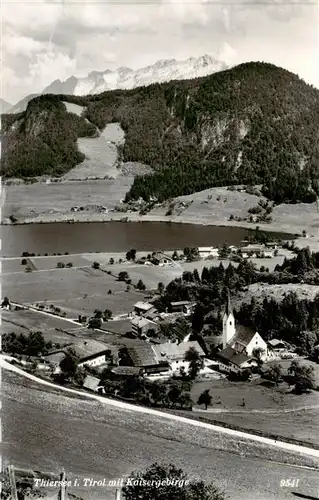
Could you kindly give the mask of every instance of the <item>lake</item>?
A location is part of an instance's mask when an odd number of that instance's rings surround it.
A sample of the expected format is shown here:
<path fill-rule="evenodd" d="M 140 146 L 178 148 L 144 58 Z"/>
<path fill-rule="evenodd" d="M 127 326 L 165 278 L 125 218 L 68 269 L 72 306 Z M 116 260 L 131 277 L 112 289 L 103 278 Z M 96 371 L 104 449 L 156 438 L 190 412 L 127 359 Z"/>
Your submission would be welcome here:
<path fill-rule="evenodd" d="M 51 254 L 56 253 L 122 252 L 134 248 L 141 251 L 166 250 L 182 249 L 187 246 L 217 246 L 224 243 L 238 245 L 247 235 L 252 234 L 252 230 L 236 227 L 206 226 L 200 225 L 158 222 L 113 222 L 69 223 L 61 223 L 14 225 L 1 225 L 2 256 L 7 257 L 21 256 L 24 251 L 43 255 L 45 253 Z M 292 238 L 292 235 L 276 233 L 277 238 Z"/>

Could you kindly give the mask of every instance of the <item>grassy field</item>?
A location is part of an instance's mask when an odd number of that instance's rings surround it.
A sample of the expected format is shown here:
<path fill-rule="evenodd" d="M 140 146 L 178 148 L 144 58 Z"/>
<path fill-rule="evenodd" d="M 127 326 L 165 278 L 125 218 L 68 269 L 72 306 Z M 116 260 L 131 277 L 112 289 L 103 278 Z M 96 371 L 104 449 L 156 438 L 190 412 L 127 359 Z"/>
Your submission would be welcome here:
<path fill-rule="evenodd" d="M 69 476 L 113 479 L 129 475 L 131 471 L 145 468 L 155 461 L 176 464 L 193 478 L 212 481 L 225 490 L 229 500 L 285 500 L 291 497 L 294 490 L 279 487 L 282 478 L 300 477 L 298 492 L 314 497 L 317 491 L 316 482 L 317 472 L 285 466 L 284 462 L 312 465 L 313 460 L 254 444 L 249 441 L 237 440 L 206 429 L 198 429 L 191 426 L 129 411 L 125 411 L 92 401 L 77 401 L 64 395 L 49 392 L 47 388 L 34 385 L 6 372 L 3 376 L 3 425 L 6 430 L 6 440 L 3 444 L 3 461 L 10 460 L 19 465 L 40 470 L 58 470 L 63 466 Z M 80 497 L 83 491 L 85 499 L 102 499 L 111 500 L 115 492 L 103 491 L 92 491 L 75 490 Z M 278 463 L 269 463 L 268 459 Z M 59 446 L 51 446 L 58 442 Z"/>
<path fill-rule="evenodd" d="M 90 267 L 55 269 L 45 271 L 34 271 L 30 273 L 22 272 L 18 274 L 4 274 L 2 281 L 3 293 L 8 296 L 14 302 L 32 305 L 43 303 L 60 307 L 62 311 L 67 312 L 67 317 L 76 318 L 79 314 L 86 315 L 91 315 L 95 309 L 110 309 L 114 315 L 130 312 L 135 302 L 143 299 L 143 294 L 134 290 L 126 291 L 126 284 L 100 270 L 95 270 Z M 108 295 L 108 290 L 112 290 L 112 294 Z"/>
<path fill-rule="evenodd" d="M 319 444 L 319 394 L 316 390 L 308 394 L 300 395 L 290 394 L 288 385 L 282 384 L 277 388 L 270 388 L 262 385 L 258 382 L 231 382 L 226 380 L 197 382 L 192 389 L 192 399 L 196 403 L 200 394 L 205 390 L 209 390 L 212 397 L 212 402 L 207 412 L 193 412 L 199 416 L 241 426 L 248 429 L 254 429 L 315 443 Z M 314 364 L 317 384 L 319 379 L 319 365 Z M 292 411 L 303 407 L 311 407 L 306 410 Z M 245 407 L 241 406 L 244 399 Z M 310 408 L 316 406 L 318 408 Z"/>

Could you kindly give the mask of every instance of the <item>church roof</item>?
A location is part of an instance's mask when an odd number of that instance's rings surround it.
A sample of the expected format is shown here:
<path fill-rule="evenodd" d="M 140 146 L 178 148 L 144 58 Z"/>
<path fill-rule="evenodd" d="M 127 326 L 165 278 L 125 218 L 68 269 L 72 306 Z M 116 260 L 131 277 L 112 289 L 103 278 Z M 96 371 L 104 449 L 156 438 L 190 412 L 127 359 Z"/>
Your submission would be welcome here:
<path fill-rule="evenodd" d="M 231 340 L 232 345 L 233 343 L 238 342 L 246 346 L 250 343 L 256 332 L 252 329 L 248 327 L 242 325 L 238 325 L 236 328 L 236 333 L 235 335 Z"/>

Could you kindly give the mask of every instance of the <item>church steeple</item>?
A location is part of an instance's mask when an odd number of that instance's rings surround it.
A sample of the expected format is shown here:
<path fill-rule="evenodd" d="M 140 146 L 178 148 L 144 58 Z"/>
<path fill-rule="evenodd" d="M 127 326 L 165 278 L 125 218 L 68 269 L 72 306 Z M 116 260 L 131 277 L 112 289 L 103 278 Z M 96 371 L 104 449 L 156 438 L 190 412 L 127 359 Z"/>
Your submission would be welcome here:
<path fill-rule="evenodd" d="M 230 294 L 228 290 L 228 295 L 225 310 L 225 312 L 223 316 L 223 348 L 225 348 L 233 337 L 235 336 L 236 332 L 235 323 L 235 319 L 233 313 L 230 297 Z"/>
<path fill-rule="evenodd" d="M 225 313 L 228 317 L 231 314 L 233 314 L 233 310 L 232 308 L 230 294 L 229 290 L 227 290 L 227 299 Z"/>

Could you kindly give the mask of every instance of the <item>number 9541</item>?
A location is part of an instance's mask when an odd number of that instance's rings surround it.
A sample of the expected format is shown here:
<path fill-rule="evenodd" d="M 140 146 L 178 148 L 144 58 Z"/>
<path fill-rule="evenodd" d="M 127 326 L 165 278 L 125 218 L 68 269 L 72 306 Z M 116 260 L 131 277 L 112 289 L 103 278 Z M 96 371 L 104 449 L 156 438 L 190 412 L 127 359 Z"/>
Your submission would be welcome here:
<path fill-rule="evenodd" d="M 283 487 L 290 488 L 294 488 L 298 487 L 299 483 L 299 479 L 294 478 L 290 478 L 288 479 L 284 479 L 280 481 L 280 486 Z"/>

